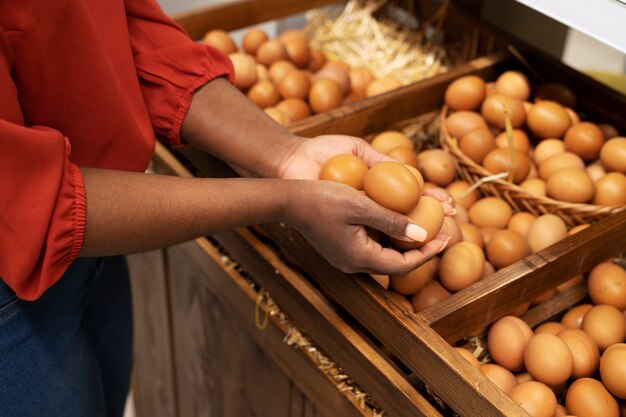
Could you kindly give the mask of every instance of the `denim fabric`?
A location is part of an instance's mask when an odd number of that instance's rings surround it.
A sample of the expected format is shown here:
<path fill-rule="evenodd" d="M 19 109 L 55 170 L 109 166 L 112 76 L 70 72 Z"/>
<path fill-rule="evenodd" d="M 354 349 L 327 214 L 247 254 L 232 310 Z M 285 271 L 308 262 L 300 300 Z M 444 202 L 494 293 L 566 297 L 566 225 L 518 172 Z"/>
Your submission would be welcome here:
<path fill-rule="evenodd" d="M 16 299 L 15 295 L 0 279 L 0 417 L 121 417 L 129 386 L 132 346 L 131 298 L 127 268 L 124 257 L 104 258 L 80 258 L 71 265 L 62 278 L 37 301 L 31 302 Z"/>

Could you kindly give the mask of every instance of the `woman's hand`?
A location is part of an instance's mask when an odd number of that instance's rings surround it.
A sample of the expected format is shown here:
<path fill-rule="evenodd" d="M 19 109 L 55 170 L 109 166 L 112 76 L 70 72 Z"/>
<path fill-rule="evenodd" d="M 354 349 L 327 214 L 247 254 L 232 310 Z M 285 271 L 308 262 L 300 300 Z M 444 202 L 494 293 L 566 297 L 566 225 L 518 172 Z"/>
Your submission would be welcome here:
<path fill-rule="evenodd" d="M 346 185 L 327 181 L 297 181 L 301 183 L 292 188 L 292 194 L 287 199 L 288 203 L 285 213 L 285 222 L 291 225 L 297 230 L 334 266 L 347 273 L 362 272 L 388 274 L 405 274 L 417 268 L 445 248 L 449 238 L 442 234 L 418 249 L 402 252 L 383 247 L 367 233 L 365 226 L 379 230 L 391 237 L 402 240 L 411 241 L 407 236 L 407 228 L 410 224 L 409 218 L 381 206 L 363 194 Z"/>
<path fill-rule="evenodd" d="M 317 179 L 322 166 L 329 159 L 334 156 L 341 154 L 351 154 L 359 157 L 370 167 L 381 161 L 390 160 L 390 158 L 373 149 L 367 142 L 360 138 L 344 135 L 324 135 L 309 139 L 300 139 L 297 146 L 293 147 L 291 151 L 279 165 L 277 169 L 277 176 L 284 179 Z"/>

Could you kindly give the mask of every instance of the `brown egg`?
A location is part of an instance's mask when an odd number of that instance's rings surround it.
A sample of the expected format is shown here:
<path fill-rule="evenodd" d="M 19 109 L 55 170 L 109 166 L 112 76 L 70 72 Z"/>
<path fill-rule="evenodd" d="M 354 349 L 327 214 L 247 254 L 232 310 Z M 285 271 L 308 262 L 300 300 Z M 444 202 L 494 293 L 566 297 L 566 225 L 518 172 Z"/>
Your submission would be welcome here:
<path fill-rule="evenodd" d="M 440 186 L 444 187 L 453 180 L 456 172 L 455 169 L 455 162 L 452 156 L 446 152 L 440 149 L 431 149 L 421 152 L 418 156 L 420 171 L 426 180 Z"/>
<path fill-rule="evenodd" d="M 474 367 L 478 370 L 481 365 L 477 358 L 468 350 L 464 348 L 459 347 L 455 347 L 454 350 L 456 351 Z"/>
<path fill-rule="evenodd" d="M 531 375 L 527 372 L 521 372 L 516 374 L 515 375 L 516 379 L 518 382 L 518 384 L 524 383 L 525 382 L 534 381 L 534 380 Z"/>
<path fill-rule="evenodd" d="M 535 94 L 535 100 L 538 102 L 548 100 L 556 102 L 566 107 L 574 108 L 576 105 L 576 97 L 570 88 L 564 85 L 556 83 L 549 84 L 545 84 L 538 88 L 537 92 Z"/>
<path fill-rule="evenodd" d="M 486 246 L 490 241 L 493 235 L 499 230 L 501 230 L 500 228 L 492 227 L 484 227 L 479 229 L 483 238 L 484 245 L 486 248 Z"/>
<path fill-rule="evenodd" d="M 462 241 L 462 233 L 458 224 L 452 217 L 445 216 L 442 228 L 441 227 L 441 232 L 450 237 L 450 239 L 445 249 L 446 250 L 449 248 Z"/>
<path fill-rule="evenodd" d="M 460 224 L 469 223 L 469 216 L 466 209 L 461 206 L 457 206 L 459 207 L 456 207 L 457 213 L 453 216 L 456 221 Z"/>
<path fill-rule="evenodd" d="M 272 63 L 269 67 L 269 76 L 270 80 L 276 84 L 280 83 L 281 80 L 289 73 L 296 70 L 295 66 L 290 62 L 286 60 L 279 60 Z"/>
<path fill-rule="evenodd" d="M 566 408 L 570 414 L 581 417 L 619 417 L 620 413 L 617 401 L 607 390 L 601 382 L 591 378 L 579 378 L 572 383 L 567 392 L 565 400 Z"/>
<path fill-rule="evenodd" d="M 270 80 L 268 68 L 261 64 L 256 63 L 255 69 L 256 67 L 257 80 L 260 81 Z"/>
<path fill-rule="evenodd" d="M 619 132 L 617 130 L 614 126 L 607 123 L 602 123 L 597 126 L 602 130 L 605 141 L 618 136 L 619 136 Z"/>
<path fill-rule="evenodd" d="M 605 143 L 602 147 L 600 154 L 600 159 L 607 170 L 621 172 L 622 174 L 626 174 L 626 137 L 615 137 L 605 142 Z"/>
<path fill-rule="evenodd" d="M 534 298 L 531 302 L 532 305 L 537 305 L 550 300 L 553 298 L 556 293 L 556 289 L 550 289 Z"/>
<path fill-rule="evenodd" d="M 368 167 L 362 159 L 354 155 L 348 154 L 341 154 L 333 157 L 326 161 L 322 167 L 320 173 L 319 178 L 323 180 L 328 180 L 345 184 L 350 186 L 358 190 L 362 190 L 364 185 L 364 177 L 368 171 Z"/>
<path fill-rule="evenodd" d="M 314 74 L 314 81 L 323 79 L 327 79 L 333 81 L 342 88 L 341 89 L 343 95 L 347 95 L 351 90 L 350 79 L 348 71 L 344 67 L 341 63 L 337 62 L 327 62 L 319 71 Z"/>
<path fill-rule="evenodd" d="M 565 110 L 569 117 L 571 121 L 571 125 L 573 126 L 579 124 L 580 122 L 580 118 L 576 112 L 572 109 L 568 107 L 564 107 Z"/>
<path fill-rule="evenodd" d="M 517 71 L 506 71 L 497 78 L 495 88 L 498 93 L 507 96 L 513 97 L 522 100 L 527 100 L 530 96 L 530 84 L 525 75 Z"/>
<path fill-rule="evenodd" d="M 483 274 L 485 257 L 481 248 L 476 244 L 469 242 L 460 242 L 455 245 L 451 246 L 442 256 L 439 267 L 439 278 L 442 285 L 448 290 L 452 292 L 457 292 L 480 280 Z"/>
<path fill-rule="evenodd" d="M 586 171 L 573 168 L 562 169 L 552 174 L 548 179 L 546 183 L 546 190 L 548 196 L 557 200 L 574 203 L 586 203 L 592 200 L 595 192 L 595 187 L 593 182 Z"/>
<path fill-rule="evenodd" d="M 524 361 L 526 369 L 535 380 L 539 381 L 551 386 L 557 385 L 563 383 L 570 377 L 573 367 L 573 360 L 572 355 L 566 343 L 557 336 L 547 333 L 534 335 L 529 341 L 524 351 Z"/>
<path fill-rule="evenodd" d="M 258 62 L 269 67 L 272 64 L 280 60 L 287 60 L 288 58 L 287 52 L 285 47 L 283 43 L 278 40 L 267 40 L 258 47 L 256 55 L 257 62 Z"/>
<path fill-rule="evenodd" d="M 505 368 L 499 365 L 495 364 L 484 364 L 479 367 L 480 372 L 484 375 L 506 394 L 507 394 L 518 384 L 516 379 L 512 372 Z"/>
<path fill-rule="evenodd" d="M 528 193 L 533 194 L 540 196 L 546 196 L 546 184 L 544 180 L 537 178 L 526 180 L 520 184 L 520 188 L 521 188 Z"/>
<path fill-rule="evenodd" d="M 574 277 L 568 280 L 557 286 L 556 291 L 557 289 L 557 293 L 562 293 L 575 286 L 577 286 L 583 283 L 584 282 L 584 278 L 582 274 Z"/>
<path fill-rule="evenodd" d="M 526 119 L 526 114 L 521 100 L 499 94 L 494 94 L 485 99 L 481 107 L 481 113 L 489 125 L 502 129 L 505 129 L 505 110 L 507 111 L 513 128 L 517 128 L 523 125 Z"/>
<path fill-rule="evenodd" d="M 604 352 L 600 361 L 600 374 L 605 387 L 614 395 L 622 399 L 626 399 L 626 344 L 622 343 L 611 345 L 605 352 Z"/>
<path fill-rule="evenodd" d="M 486 82 L 485 85 L 485 91 L 486 97 L 488 97 L 492 95 L 497 94 L 495 82 Z"/>
<path fill-rule="evenodd" d="M 531 162 L 527 155 L 517 150 L 513 150 L 513 163 L 511 159 L 511 152 L 509 149 L 501 148 L 496 148 L 486 155 L 483 161 L 483 167 L 493 174 L 512 171 L 513 173 L 513 182 L 520 183 L 526 178 L 530 170 Z"/>
<path fill-rule="evenodd" d="M 303 71 L 295 70 L 285 75 L 278 84 L 278 91 L 283 98 L 293 98 L 306 99 L 311 86 L 309 78 Z"/>
<path fill-rule="evenodd" d="M 409 165 L 417 169 L 419 166 L 418 157 L 416 153 L 411 149 L 403 146 L 399 146 L 387 151 L 386 155 L 395 160 L 406 165 Z"/>
<path fill-rule="evenodd" d="M 498 229 L 504 229 L 508 223 L 512 215 L 512 210 L 508 203 L 501 199 L 494 197 L 489 197 L 479 200 L 471 206 L 468 212 L 471 223 L 480 228 L 492 227 Z"/>
<path fill-rule="evenodd" d="M 445 92 L 445 103 L 450 109 L 455 111 L 460 110 L 473 110 L 478 108 L 486 96 L 485 83 L 483 79 L 477 76 L 471 75 L 467 75 L 459 78 L 453 81 L 447 88 Z"/>
<path fill-rule="evenodd" d="M 401 249 L 408 250 L 417 248 L 426 243 L 434 239 L 440 231 L 443 225 L 445 216 L 444 215 L 443 208 L 440 202 L 434 198 L 429 196 L 422 196 L 417 204 L 407 215 L 415 223 L 423 228 L 427 231 L 427 238 L 422 242 L 408 242 L 399 240 L 392 238 L 390 239 L 393 245 Z"/>
<path fill-rule="evenodd" d="M 218 29 L 209 31 L 204 37 L 203 40 L 204 43 L 213 47 L 228 55 L 237 51 L 236 45 L 227 32 Z"/>
<path fill-rule="evenodd" d="M 265 31 L 255 28 L 246 32 L 243 38 L 242 43 L 243 50 L 248 54 L 255 55 L 260 45 L 269 39 L 269 38 Z"/>
<path fill-rule="evenodd" d="M 558 333 L 558 337 L 566 344 L 570 351 L 573 359 L 572 378 L 577 379 L 583 377 L 590 377 L 597 371 L 600 360 L 600 353 L 598 347 L 593 339 L 585 332 L 579 329 L 565 329 Z"/>
<path fill-rule="evenodd" d="M 278 123 L 283 126 L 288 126 L 291 122 L 291 121 L 287 115 L 285 113 L 278 109 L 274 107 L 266 107 L 264 110 L 265 113 Z"/>
<path fill-rule="evenodd" d="M 546 100 L 538 102 L 534 105 L 527 116 L 527 124 L 530 130 L 537 136 L 541 138 L 561 138 L 571 125 L 571 121 L 563 106 L 553 101 Z"/>
<path fill-rule="evenodd" d="M 461 151 L 476 163 L 481 164 L 485 156 L 492 150 L 496 148 L 496 145 L 494 136 L 490 129 L 486 127 L 478 127 L 467 132 L 459 139 L 459 147 Z"/>
<path fill-rule="evenodd" d="M 487 257 L 490 263 L 497 269 L 503 268 L 512 264 L 522 259 L 531 254 L 531 250 L 524 236 L 517 232 L 507 229 L 496 231 L 492 237 L 486 248 Z"/>
<path fill-rule="evenodd" d="M 453 197 L 454 201 L 457 206 L 459 205 L 467 209 L 478 200 L 479 196 L 477 189 L 473 189 L 470 191 L 468 191 L 472 185 L 467 182 L 459 180 L 460 181 L 455 181 L 449 184 L 446 188 L 447 192 Z"/>
<path fill-rule="evenodd" d="M 530 161 L 530 167 L 529 172 L 527 176 L 522 182 L 532 179 L 537 179 L 538 177 L 538 173 L 536 167 L 532 161 L 531 159 Z"/>
<path fill-rule="evenodd" d="M 517 403 L 523 409 L 532 417 L 553 417 L 557 408 L 557 400 L 555 395 L 551 389 L 543 383 L 535 381 L 530 381 L 519 384 L 510 391 L 509 395 L 513 401 Z"/>
<path fill-rule="evenodd" d="M 385 161 L 378 163 L 371 167 L 365 176 L 364 183 L 364 189 L 366 194 L 375 201 L 385 207 L 400 213 L 407 214 L 415 208 L 421 196 L 421 190 L 416 178 L 413 175 L 404 165 L 396 162 Z"/>
<path fill-rule="evenodd" d="M 372 274 L 369 275 L 379 284 L 383 287 L 383 288 L 388 289 L 389 285 L 389 281 L 390 279 L 388 275 Z"/>
<path fill-rule="evenodd" d="M 426 309 L 436 304 L 451 295 L 438 281 L 430 281 L 416 294 L 411 299 L 411 303 L 416 313 Z"/>
<path fill-rule="evenodd" d="M 610 305 L 620 310 L 626 310 L 626 271 L 618 265 L 609 262 L 605 262 L 597 265 L 592 269 L 588 277 L 587 286 L 589 294 L 594 304 L 605 304 Z"/>
<path fill-rule="evenodd" d="M 599 155 L 601 147 L 604 143 L 604 137 L 602 131 L 594 123 L 586 122 L 582 122 L 569 128 L 565 134 L 564 141 L 565 149 L 578 155 L 583 159 L 588 161 L 596 159 Z"/>
<path fill-rule="evenodd" d="M 534 331 L 535 335 L 541 334 L 545 334 L 558 335 L 562 331 L 567 329 L 562 323 L 558 322 L 545 322 L 537 327 Z"/>
<path fill-rule="evenodd" d="M 596 160 L 596 161 L 590 164 L 585 168 L 590 177 L 594 183 L 598 181 L 599 179 L 605 175 L 606 175 L 606 172 L 602 164 L 599 160 Z"/>
<path fill-rule="evenodd" d="M 527 238 L 528 242 L 533 253 L 538 252 L 554 244 L 567 237 L 567 228 L 563 220 L 559 217 L 553 214 L 545 214 L 538 217 L 531 225 L 528 231 Z"/>
<path fill-rule="evenodd" d="M 523 130 L 519 129 L 513 129 L 511 138 L 513 143 L 513 148 L 527 155 L 530 150 L 530 143 L 529 139 L 527 135 Z M 496 147 L 508 149 L 509 147 L 508 135 L 507 135 L 506 131 L 502 131 L 495 139 Z"/>
<path fill-rule="evenodd" d="M 495 273 L 495 268 L 489 262 L 485 260 L 484 265 L 484 271 L 481 280 L 486 278 L 491 275 Z M 516 310 L 511 314 L 517 316 L 518 316 L 524 313 L 522 312 L 521 314 L 517 314 L 517 310 Z"/>
<path fill-rule="evenodd" d="M 308 106 L 304 100 L 296 98 L 289 98 L 284 100 L 283 100 L 276 105 L 276 109 L 277 108 L 282 111 L 289 116 L 292 122 L 296 122 L 310 116 L 310 110 Z"/>
<path fill-rule="evenodd" d="M 565 152 L 565 145 L 563 141 L 559 139 L 544 139 L 536 146 L 533 152 L 533 159 L 535 164 L 539 165 L 549 158 L 555 155 Z"/>
<path fill-rule="evenodd" d="M 549 158 L 539 165 L 539 175 L 544 181 L 548 180 L 550 176 L 559 170 L 567 168 L 571 168 L 578 169 L 582 171 L 586 169 L 583 160 L 576 154 L 569 152 L 565 152 L 563 153 L 557 154 Z"/>
<path fill-rule="evenodd" d="M 321 79 L 314 82 L 311 87 L 309 93 L 309 103 L 314 114 L 320 113 L 334 109 L 342 104 L 342 98 L 343 94 L 339 85 L 333 81 L 326 79 Z"/>
<path fill-rule="evenodd" d="M 557 410 L 555 412 L 554 417 L 572 417 L 568 415 L 566 408 L 562 405 L 558 404 L 557 406 Z"/>
<path fill-rule="evenodd" d="M 399 293 L 405 295 L 410 296 L 420 291 L 427 283 L 431 281 L 430 270 L 431 266 L 430 263 L 426 263 L 418 268 L 404 275 L 390 275 L 390 288 Z"/>
<path fill-rule="evenodd" d="M 372 81 L 374 77 L 368 69 L 364 67 L 360 67 L 356 68 L 349 69 L 349 75 L 351 86 L 352 91 L 358 93 L 364 97 L 366 96 L 367 87 Z"/>
<path fill-rule="evenodd" d="M 414 309 L 410 301 L 404 296 L 393 291 L 387 291 L 386 294 L 387 298 L 392 301 L 394 305 L 404 311 L 413 313 Z"/>
<path fill-rule="evenodd" d="M 310 51 L 307 39 L 295 38 L 284 41 L 283 41 L 286 51 L 288 59 L 295 64 L 298 68 L 307 68 L 309 64 L 310 60 Z"/>
<path fill-rule="evenodd" d="M 510 219 L 507 225 L 507 229 L 514 231 L 520 234 L 525 237 L 527 236 L 529 230 L 532 223 L 536 220 L 537 216 L 527 212 L 518 212 L 513 215 Z"/>
<path fill-rule="evenodd" d="M 245 90 L 254 84 L 257 80 L 256 62 L 251 55 L 240 53 L 231 53 L 229 57 L 233 65 L 235 76 L 235 81 L 234 83 L 237 88 L 241 90 Z"/>
<path fill-rule="evenodd" d="M 327 61 L 325 55 L 320 51 L 316 49 L 310 49 L 310 59 L 308 67 L 310 71 L 314 73 L 318 71 L 325 65 Z"/>
<path fill-rule="evenodd" d="M 414 148 L 414 144 L 410 138 L 401 132 L 391 130 L 385 131 L 378 134 L 373 138 L 371 142 L 371 146 L 375 149 L 384 154 L 386 154 L 393 149 L 399 147 L 404 147 L 408 149 L 413 150 Z"/>
<path fill-rule="evenodd" d="M 273 83 L 269 81 L 259 81 L 252 86 L 248 92 L 247 95 L 249 99 L 262 108 L 265 108 L 274 106 L 280 101 L 280 97 L 277 89 Z"/>
<path fill-rule="evenodd" d="M 479 229 L 474 225 L 468 223 L 464 223 L 459 225 L 462 235 L 463 241 L 471 242 L 482 248 L 484 243 L 482 236 Z"/>
<path fill-rule="evenodd" d="M 400 81 L 395 78 L 391 76 L 386 77 L 372 80 L 367 86 L 366 91 L 366 96 L 369 97 L 378 96 L 401 87 Z"/>
<path fill-rule="evenodd" d="M 420 188 L 423 192 L 425 184 L 423 177 L 419 171 L 413 166 L 406 164 L 404 164 L 407 169 L 412 173 L 417 180 L 420 186 Z"/>
<path fill-rule="evenodd" d="M 622 312 L 614 307 L 609 305 L 596 305 L 585 314 L 581 325 L 581 329 L 588 333 L 595 341 L 602 352 L 611 345 L 617 343 L 623 343 L 626 339 L 626 318 Z"/>
<path fill-rule="evenodd" d="M 484 118 L 478 113 L 471 111 L 458 111 L 450 114 L 446 117 L 445 124 L 450 136 L 457 139 L 462 137 L 471 130 L 479 128 L 488 128 Z"/>
<path fill-rule="evenodd" d="M 611 172 L 601 177 L 595 182 L 596 192 L 593 198 L 593 204 L 597 204 L 603 206 L 622 206 L 626 205 L 626 176 L 620 172 Z"/>
<path fill-rule="evenodd" d="M 575 329 L 580 329 L 582 324 L 583 316 L 594 306 L 590 304 L 581 304 L 571 309 L 562 317 L 561 322 L 563 324 L 568 328 Z"/>

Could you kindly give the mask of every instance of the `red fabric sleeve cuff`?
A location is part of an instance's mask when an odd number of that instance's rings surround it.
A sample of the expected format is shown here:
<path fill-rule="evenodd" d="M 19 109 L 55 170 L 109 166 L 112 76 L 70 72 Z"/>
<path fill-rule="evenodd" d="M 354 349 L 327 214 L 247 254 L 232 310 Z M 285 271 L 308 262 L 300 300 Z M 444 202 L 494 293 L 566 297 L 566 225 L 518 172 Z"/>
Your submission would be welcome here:
<path fill-rule="evenodd" d="M 73 228 L 73 233 L 72 246 L 69 254 L 68 265 L 72 263 L 78 256 L 83 246 L 86 224 L 86 192 L 81 171 L 77 166 L 72 164 L 71 168 L 73 181 L 75 198 L 72 210 Z"/>
<path fill-rule="evenodd" d="M 187 44 L 163 48 L 153 51 L 143 53 L 135 56 L 135 61 L 143 94 L 153 126 L 157 135 L 175 144 L 180 144 L 181 140 L 180 133 L 181 127 L 190 105 L 195 91 L 214 78 L 225 76 L 231 83 L 235 79 L 231 61 L 226 55 L 209 46 L 191 42 Z"/>

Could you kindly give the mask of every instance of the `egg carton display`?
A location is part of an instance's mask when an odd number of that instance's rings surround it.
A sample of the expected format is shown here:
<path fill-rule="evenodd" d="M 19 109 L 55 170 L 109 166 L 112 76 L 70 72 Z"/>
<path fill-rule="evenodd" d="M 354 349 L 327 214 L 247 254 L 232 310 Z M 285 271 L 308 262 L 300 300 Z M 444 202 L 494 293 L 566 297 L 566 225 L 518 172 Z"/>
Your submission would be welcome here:
<path fill-rule="evenodd" d="M 441 137 L 442 146 L 453 155 L 462 176 L 472 183 L 478 183 L 484 192 L 504 198 L 517 208 L 530 211 L 535 214 L 548 212 L 557 214 L 570 224 L 589 223 L 626 207 L 626 140 L 615 127 L 593 114 L 578 113 L 576 106 L 576 95 L 568 86 L 558 83 L 531 83 L 526 75 L 519 71 L 506 71 L 498 76 L 493 83 L 476 76 L 461 77 L 450 84 L 445 94 L 446 106 L 442 112 Z"/>
<path fill-rule="evenodd" d="M 240 45 L 236 44 L 227 31 L 211 28 L 201 40 L 229 55 L 234 67 L 235 85 L 277 122 L 285 126 L 294 124 L 313 115 L 326 112 L 363 99 L 380 95 L 430 77 L 493 51 L 496 42 L 492 39 L 483 40 L 477 28 L 452 42 L 445 42 L 446 19 L 449 13 L 447 3 L 436 8 L 432 16 L 425 16 L 422 22 L 390 1 L 352 1 L 334 7 L 341 12 L 333 18 L 315 9 L 310 11 L 311 20 L 303 30 L 286 30 L 272 40 L 262 28 L 254 27 L 246 30 Z"/>

